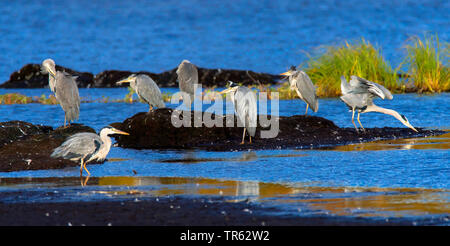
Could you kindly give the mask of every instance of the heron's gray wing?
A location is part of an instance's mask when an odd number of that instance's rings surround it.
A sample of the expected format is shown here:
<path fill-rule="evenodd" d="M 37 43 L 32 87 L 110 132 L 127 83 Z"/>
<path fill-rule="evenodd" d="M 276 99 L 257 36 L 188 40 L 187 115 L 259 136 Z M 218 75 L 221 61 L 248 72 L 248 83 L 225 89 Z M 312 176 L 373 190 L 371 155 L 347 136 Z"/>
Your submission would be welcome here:
<path fill-rule="evenodd" d="M 79 115 L 80 105 L 80 100 L 78 88 L 76 83 L 72 76 L 66 73 L 63 73 L 58 71 L 56 75 L 56 79 L 55 96 L 58 101 L 63 109 L 66 115 L 66 120 L 71 121 L 78 119 Z"/>
<path fill-rule="evenodd" d="M 341 81 L 341 93 L 344 95 L 350 93 L 351 89 L 351 88 L 350 84 L 346 81 L 345 76 L 342 76 L 340 77 Z"/>
<path fill-rule="evenodd" d="M 135 90 L 139 97 L 143 100 L 150 104 L 153 107 L 164 108 L 165 104 L 163 100 L 161 92 L 158 86 L 149 76 L 142 74 L 137 76 L 136 82 L 136 86 Z"/>
<path fill-rule="evenodd" d="M 57 158 L 60 157 L 67 159 L 80 160 L 78 159 L 85 157 L 86 161 L 87 160 L 98 151 L 103 143 L 98 135 L 93 133 L 77 133 L 68 138 L 62 145 L 55 149 L 51 155 L 51 157 Z"/>
<path fill-rule="evenodd" d="M 296 85 L 300 93 L 302 98 L 309 106 L 314 112 L 318 112 L 318 98 L 316 94 L 316 89 L 313 83 L 309 77 L 305 72 L 301 71 L 300 70 L 296 81 Z"/>
<path fill-rule="evenodd" d="M 372 100 L 369 94 L 355 94 L 349 93 L 351 94 L 346 94 L 340 97 L 340 99 L 351 109 L 349 110 L 356 109 L 365 109 L 367 106 L 372 104 Z"/>
<path fill-rule="evenodd" d="M 197 67 L 193 64 L 186 60 L 184 60 L 178 67 L 176 72 L 178 77 L 179 86 L 180 90 L 189 94 L 194 95 L 195 93 L 195 89 L 194 85 L 199 83 L 198 82 L 198 74 Z"/>
<path fill-rule="evenodd" d="M 254 137 L 257 125 L 257 101 L 255 93 L 250 89 L 246 87 L 239 87 L 235 95 L 235 107 L 237 115 L 242 124 L 248 129 L 249 135 Z"/>
<path fill-rule="evenodd" d="M 389 90 L 388 90 L 384 87 L 383 86 L 371 81 L 352 75 L 351 77 L 350 84 L 354 93 L 370 93 L 374 96 L 381 97 L 379 98 L 386 99 L 384 98 L 392 99 L 393 97 Z"/>

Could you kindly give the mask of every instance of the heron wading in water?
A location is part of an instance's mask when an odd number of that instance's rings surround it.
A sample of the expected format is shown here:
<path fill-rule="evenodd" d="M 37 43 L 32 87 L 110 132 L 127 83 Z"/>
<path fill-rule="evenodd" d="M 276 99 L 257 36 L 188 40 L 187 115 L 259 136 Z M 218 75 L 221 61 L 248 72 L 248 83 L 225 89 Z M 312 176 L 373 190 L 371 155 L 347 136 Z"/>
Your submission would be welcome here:
<path fill-rule="evenodd" d="M 235 111 L 238 117 L 238 119 L 244 127 L 243 133 L 242 140 L 241 144 L 244 144 L 246 130 L 248 133 L 249 137 L 249 141 L 250 145 L 252 142 L 251 140 L 255 135 L 257 123 L 257 101 L 255 93 L 250 89 L 246 87 L 236 85 L 230 81 L 228 88 L 220 92 L 220 94 L 225 94 L 229 93 L 232 101 L 234 105 Z"/>
<path fill-rule="evenodd" d="M 287 72 L 280 74 L 289 77 L 290 89 L 296 91 L 297 95 L 307 104 L 305 114 L 306 115 L 308 111 L 308 106 L 315 112 L 317 112 L 319 107 L 318 100 L 316 93 L 316 88 L 307 74 L 303 71 L 298 71 L 295 66 L 291 66 L 291 67 Z"/>
<path fill-rule="evenodd" d="M 178 78 L 179 88 L 182 93 L 183 91 L 183 101 L 186 102 L 189 100 L 189 106 L 191 105 L 194 99 L 195 91 L 195 89 L 198 84 L 198 71 L 196 66 L 189 61 L 187 60 L 183 60 L 179 65 L 176 71 Z M 187 103 L 184 104 L 187 106 Z"/>
<path fill-rule="evenodd" d="M 61 158 L 68 159 L 72 161 L 80 162 L 80 176 L 82 175 L 83 169 L 90 175 L 90 173 L 86 167 L 86 163 L 94 161 L 100 161 L 98 162 L 104 161 L 110 150 L 112 142 L 109 136 L 113 134 L 130 135 L 127 133 L 119 130 L 112 127 L 106 127 L 101 130 L 99 135 L 92 133 L 84 132 L 75 134 L 70 137 L 65 141 L 60 146 L 55 149 L 51 155 L 52 158 Z"/>
<path fill-rule="evenodd" d="M 49 73 L 49 86 L 51 90 L 55 95 L 55 97 L 65 113 L 64 127 L 66 127 L 66 122 L 67 120 L 70 126 L 70 122 L 78 119 L 80 110 L 80 98 L 78 88 L 75 79 L 77 78 L 65 72 L 56 71 L 55 62 L 51 59 L 47 59 L 43 61 L 41 69 L 44 74 Z"/>
<path fill-rule="evenodd" d="M 130 83 L 131 88 L 135 91 L 139 98 L 145 102 L 150 105 L 149 112 L 153 110 L 153 107 L 162 108 L 166 107 L 160 90 L 156 83 L 148 75 L 142 74 L 137 75 L 133 74 L 127 78 L 115 83 L 117 84 Z"/>
<path fill-rule="evenodd" d="M 394 110 L 383 108 L 378 106 L 373 103 L 373 99 L 378 97 L 382 99 L 386 98 L 390 100 L 393 99 L 391 92 L 381 85 L 353 75 L 350 80 L 350 83 L 347 83 L 345 76 L 341 76 L 341 89 L 342 95 L 340 98 L 349 108 L 352 112 L 352 122 L 355 127 L 356 131 L 358 131 L 358 127 L 356 125 L 354 121 L 354 115 L 356 110 L 358 113 L 357 119 L 363 131 L 365 130 L 361 123 L 359 118 L 361 113 L 373 112 L 377 112 L 387 114 L 392 116 L 399 120 L 403 124 L 408 127 L 417 132 L 417 130 L 410 124 L 408 120 L 405 116 L 400 114 Z"/>

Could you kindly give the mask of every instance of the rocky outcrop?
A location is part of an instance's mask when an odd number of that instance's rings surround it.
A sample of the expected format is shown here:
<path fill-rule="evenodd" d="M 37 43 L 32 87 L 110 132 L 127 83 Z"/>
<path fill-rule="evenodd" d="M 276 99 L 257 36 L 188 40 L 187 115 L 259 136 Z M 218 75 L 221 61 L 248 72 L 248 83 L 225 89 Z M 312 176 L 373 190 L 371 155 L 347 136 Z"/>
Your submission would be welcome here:
<path fill-rule="evenodd" d="M 12 73 L 9 80 L 0 85 L 0 88 L 43 88 L 48 87 L 48 74 L 43 74 L 41 71 L 41 64 L 27 64 L 19 70 Z M 56 65 L 56 71 L 64 71 L 77 77 L 76 81 L 79 88 L 88 87 L 93 83 L 93 74 L 86 72 L 81 72 L 75 71 L 71 69 Z"/>
<path fill-rule="evenodd" d="M 56 147 L 58 147 L 65 139 L 74 134 L 80 132 L 95 132 L 95 130 L 84 125 L 74 124 L 66 128 L 60 128 L 54 129 L 48 126 L 37 126 L 26 122 L 16 121 L 10 122 L 0 122 L 0 171 L 5 172 L 23 170 L 50 169 L 63 168 L 73 166 L 79 166 L 79 163 L 74 162 L 60 158 L 56 159 L 50 157 L 50 155 Z"/>
<path fill-rule="evenodd" d="M 134 72 L 129 71 L 107 70 L 96 75 L 86 72 L 80 72 L 56 65 L 57 71 L 65 71 L 73 75 L 78 77 L 76 80 L 79 88 L 84 88 L 88 87 L 97 88 L 104 88 L 117 87 L 116 82 L 134 73 L 148 74 L 160 87 L 178 87 L 176 68 L 158 74 L 144 71 Z M 257 73 L 252 71 L 225 69 L 216 69 L 198 68 L 199 80 L 203 87 L 225 87 L 229 80 L 246 85 L 275 84 L 282 76 L 263 73 Z M 0 88 L 43 88 L 48 87 L 48 75 L 41 72 L 40 64 L 27 64 L 18 71 L 11 74 L 10 79 L 2 84 L 0 84 Z M 119 85 L 123 87 L 128 85 Z"/>
<path fill-rule="evenodd" d="M 406 128 L 368 128 L 365 132 L 357 133 L 354 128 L 339 128 L 333 122 L 321 117 L 300 115 L 288 117 L 279 117 L 278 121 L 280 130 L 275 138 L 261 138 L 261 132 L 269 130 L 269 127 L 262 128 L 258 126 L 252 144 L 248 144 L 248 135 L 245 144 L 240 144 L 242 136 L 243 127 L 208 127 L 203 124 L 198 127 L 175 127 L 171 122 L 173 110 L 165 108 L 155 110 L 148 113 L 139 113 L 127 119 L 121 123 L 114 123 L 110 125 L 129 133 L 129 136 L 119 135 L 114 136 L 120 147 L 142 149 L 200 149 L 212 151 L 228 151 L 254 149 L 316 148 L 323 146 L 331 146 L 382 139 L 389 139 L 415 137 L 442 134 L 443 132 L 439 131 L 418 129 L 418 133 Z M 230 119 L 231 115 L 217 116 L 202 112 L 203 117 L 221 120 L 224 126 L 226 121 Z M 194 126 L 195 113 L 190 111 L 191 126 Z M 234 117 L 234 126 L 236 126 L 236 117 Z"/>

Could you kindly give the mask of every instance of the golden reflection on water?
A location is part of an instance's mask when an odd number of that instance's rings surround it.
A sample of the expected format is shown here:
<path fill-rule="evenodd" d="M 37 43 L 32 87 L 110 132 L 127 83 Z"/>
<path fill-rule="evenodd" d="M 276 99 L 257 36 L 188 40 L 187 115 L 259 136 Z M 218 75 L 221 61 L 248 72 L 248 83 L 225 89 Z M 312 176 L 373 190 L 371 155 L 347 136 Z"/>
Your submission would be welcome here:
<path fill-rule="evenodd" d="M 271 202 L 289 204 L 296 206 L 306 206 L 312 210 L 324 211 L 337 215 L 354 215 L 366 217 L 379 216 L 399 217 L 404 216 L 416 216 L 434 214 L 450 214 L 450 191 L 445 189 L 395 188 L 326 187 L 314 186 L 314 183 L 268 183 L 253 181 L 239 181 L 202 178 L 160 177 L 91 177 L 86 186 L 98 186 L 95 190 L 88 189 L 82 194 L 87 196 L 97 194 L 113 197 L 128 196 L 136 197 L 145 196 L 190 195 L 213 196 L 226 196 L 232 198 L 227 202 L 235 202 L 249 199 L 261 202 Z M 53 184 L 57 186 L 71 186 L 80 184 L 80 179 L 74 177 L 56 178 L 0 178 L 0 187 L 15 186 Z M 124 187 L 120 189 L 110 189 L 117 186 Z"/>
<path fill-rule="evenodd" d="M 450 149 L 450 132 L 449 132 L 442 135 L 419 138 L 398 139 L 386 140 L 380 140 L 369 142 L 360 143 L 338 146 L 320 148 L 320 150 L 347 151 L 367 151 L 390 150 L 398 150 L 405 149 L 403 150 L 414 149 L 424 150 L 427 149 Z"/>
<path fill-rule="evenodd" d="M 235 197 L 263 202 L 268 201 L 275 201 L 281 203 L 299 203 L 306 204 L 309 208 L 328 212 L 337 215 L 352 215 L 356 213 L 360 216 L 368 217 L 373 216 L 395 216 L 437 214 L 450 214 L 450 191 L 441 189 L 397 188 L 369 188 L 347 187 L 329 187 L 309 186 L 312 184 L 287 184 L 224 180 L 201 178 L 143 177 L 99 177 L 98 185 L 110 186 L 114 185 L 127 186 L 156 185 L 161 187 L 153 190 L 142 190 L 138 188 L 114 194 L 118 195 L 143 194 L 155 196 L 161 196 L 178 194 L 195 195 L 217 195 Z M 242 199 L 233 199 L 228 202 L 242 201 Z"/>

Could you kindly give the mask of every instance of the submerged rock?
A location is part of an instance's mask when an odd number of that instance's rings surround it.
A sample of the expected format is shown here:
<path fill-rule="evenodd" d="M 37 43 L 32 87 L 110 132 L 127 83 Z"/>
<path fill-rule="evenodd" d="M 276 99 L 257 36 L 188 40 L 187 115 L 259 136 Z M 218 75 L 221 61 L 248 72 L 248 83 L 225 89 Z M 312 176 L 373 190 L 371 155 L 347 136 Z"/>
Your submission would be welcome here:
<path fill-rule="evenodd" d="M 143 71 L 138 72 L 111 70 L 104 71 L 96 75 L 86 72 L 79 72 L 57 65 L 56 66 L 56 71 L 65 71 L 77 77 L 76 81 L 79 88 L 103 88 L 118 87 L 115 83 L 120 80 L 127 77 L 133 73 L 145 74 L 149 76 L 161 87 L 178 87 L 176 68 L 160 73 L 154 73 Z M 216 69 L 198 68 L 199 80 L 203 87 L 225 87 L 229 80 L 246 85 L 272 84 L 276 83 L 282 76 L 263 73 L 257 73 L 252 71 L 227 69 Z M 0 88 L 43 88 L 48 87 L 48 74 L 42 74 L 40 64 L 27 64 L 18 71 L 12 73 L 9 80 L 0 85 Z"/>
<path fill-rule="evenodd" d="M 79 163 L 74 162 L 60 158 L 56 159 L 49 157 L 55 148 L 62 144 L 65 139 L 74 134 L 80 132 L 95 132 L 95 130 L 87 126 L 76 124 L 72 124 L 70 127 L 53 129 L 52 127 L 46 126 L 37 126 L 29 123 L 18 121 L 0 122 L 0 171 L 5 172 L 23 170 L 50 169 L 61 168 L 73 166 L 79 166 Z"/>
<path fill-rule="evenodd" d="M 27 64 L 18 71 L 13 72 L 10 76 L 10 79 L 2 84 L 0 84 L 0 88 L 44 88 L 48 87 L 48 74 L 43 74 L 41 71 L 41 64 Z M 64 71 L 74 76 L 78 76 L 76 80 L 78 87 L 82 88 L 90 86 L 93 82 L 93 74 L 86 72 L 80 72 L 76 71 L 57 65 L 56 66 L 56 71 Z"/>
<path fill-rule="evenodd" d="M 129 136 L 120 135 L 114 136 L 120 147 L 142 149 L 200 149 L 214 151 L 223 151 L 259 149 L 314 148 L 323 146 L 338 145 L 384 139 L 406 138 L 442 134 L 443 132 L 439 131 L 418 129 L 418 133 L 406 128 L 368 128 L 365 132 L 357 133 L 354 128 L 339 128 L 331 121 L 321 117 L 300 115 L 288 117 L 279 117 L 279 131 L 277 136 L 273 138 L 261 138 L 261 132 L 269 130 L 269 127 L 262 128 L 258 126 L 252 144 L 248 144 L 248 136 L 245 137 L 246 144 L 240 145 L 243 131 L 242 127 L 207 127 L 203 124 L 199 127 L 175 127 L 171 122 L 173 109 L 163 108 L 147 113 L 139 113 L 127 119 L 121 123 L 113 123 L 112 126 L 129 133 Z M 218 116 L 207 113 L 201 113 L 205 117 L 225 122 L 233 117 L 235 126 L 237 118 L 230 115 Z M 194 126 L 194 112 L 188 112 L 191 116 L 191 126 Z"/>

